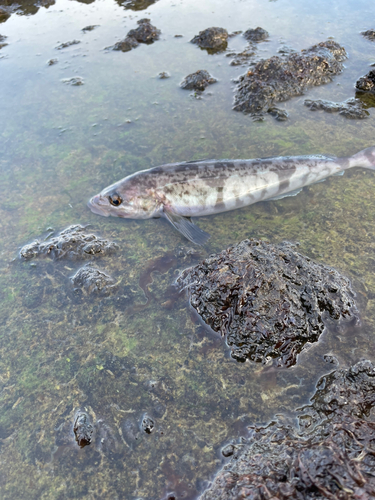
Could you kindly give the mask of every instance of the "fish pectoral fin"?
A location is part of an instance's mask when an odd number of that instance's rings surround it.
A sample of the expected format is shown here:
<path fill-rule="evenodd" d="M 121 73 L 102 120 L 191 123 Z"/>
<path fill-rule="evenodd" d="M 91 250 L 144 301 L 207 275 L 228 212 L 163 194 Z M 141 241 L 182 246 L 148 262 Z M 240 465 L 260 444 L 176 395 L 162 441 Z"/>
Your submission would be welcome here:
<path fill-rule="evenodd" d="M 282 194 L 281 195 L 266 199 L 268 200 L 266 201 L 274 201 L 282 199 L 286 197 L 295 196 L 302 191 L 303 188 L 298 188 L 298 189 Z"/>
<path fill-rule="evenodd" d="M 164 207 L 163 211 L 165 216 L 170 223 L 183 235 L 193 243 L 199 245 L 203 245 L 207 242 L 210 237 L 210 235 L 201 229 L 192 222 L 189 218 L 179 215 L 168 209 Z"/>

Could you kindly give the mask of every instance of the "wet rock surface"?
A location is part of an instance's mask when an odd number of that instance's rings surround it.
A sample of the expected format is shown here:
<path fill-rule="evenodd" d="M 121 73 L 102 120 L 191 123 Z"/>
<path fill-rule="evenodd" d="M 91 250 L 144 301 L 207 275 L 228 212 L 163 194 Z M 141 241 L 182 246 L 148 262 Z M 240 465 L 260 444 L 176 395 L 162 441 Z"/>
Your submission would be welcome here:
<path fill-rule="evenodd" d="M 144 10 L 146 9 L 158 1 L 159 0 L 116 0 L 118 4 L 126 9 L 137 11 Z"/>
<path fill-rule="evenodd" d="M 73 430 L 75 435 L 75 438 L 78 444 L 82 448 L 91 444 L 94 429 L 89 416 L 86 412 L 79 411 L 77 415 L 75 421 Z"/>
<path fill-rule="evenodd" d="M 61 50 L 68 47 L 81 43 L 80 40 L 73 40 L 71 41 L 70 41 L 62 43 L 56 47 L 57 50 Z"/>
<path fill-rule="evenodd" d="M 219 52 L 225 50 L 227 46 L 228 33 L 226 29 L 217 27 L 211 27 L 199 32 L 190 42 L 196 44 L 203 49 L 207 49 L 211 53 Z"/>
<path fill-rule="evenodd" d="M 4 42 L 7 37 L 2 35 L 0 35 L 0 49 L 8 45 L 9 44 L 5 43 Z"/>
<path fill-rule="evenodd" d="M 44 257 L 48 256 L 56 260 L 59 259 L 76 260 L 87 259 L 97 256 L 111 255 L 119 248 L 115 243 L 97 236 L 91 233 L 86 233 L 86 228 L 80 225 L 73 225 L 62 231 L 56 236 L 44 242 L 35 241 L 23 247 L 20 251 L 20 255 L 23 259 L 28 260 L 37 257 Z"/>
<path fill-rule="evenodd" d="M 86 32 L 94 31 L 93 30 L 99 26 L 100 25 L 89 25 L 85 27 L 81 30 L 85 33 Z"/>
<path fill-rule="evenodd" d="M 62 81 L 62 83 L 73 86 L 79 86 L 84 85 L 84 81 L 82 77 L 76 76 L 78 77 L 73 77 L 60 80 Z"/>
<path fill-rule="evenodd" d="M 330 113 L 337 113 L 340 115 L 350 119 L 363 119 L 368 117 L 369 113 L 364 107 L 364 103 L 360 99 L 354 98 L 350 98 L 345 101 L 341 102 L 334 102 L 326 100 L 305 100 L 303 104 L 313 111 L 319 110 L 323 110 Z"/>
<path fill-rule="evenodd" d="M 256 51 L 255 51 L 253 46 L 252 46 L 245 48 L 243 51 L 239 52 L 231 52 L 225 55 L 228 57 L 233 57 L 233 58 L 230 63 L 231 66 L 249 65 L 250 62 L 252 58 L 256 55 Z"/>
<path fill-rule="evenodd" d="M 79 269 L 76 273 L 71 279 L 74 286 L 82 288 L 85 292 L 90 293 L 99 293 L 102 295 L 108 295 L 112 292 L 117 290 L 118 288 L 115 283 L 114 279 L 104 272 L 94 267 L 90 263 L 83 267 Z"/>
<path fill-rule="evenodd" d="M 254 29 L 249 29 L 243 33 L 243 35 L 246 39 L 247 40 L 253 42 L 257 42 L 265 40 L 269 37 L 269 33 L 261 27 L 258 27 Z"/>
<path fill-rule="evenodd" d="M 278 366 L 290 366 L 296 363 L 297 356 L 307 342 L 312 343 L 317 341 L 329 321 L 358 320 L 358 312 L 349 280 L 338 273 L 335 269 L 315 262 L 297 252 L 295 245 L 285 242 L 278 245 L 272 245 L 255 239 L 244 241 L 218 254 L 212 256 L 196 266 L 187 269 L 177 278 L 177 285 L 187 289 L 191 305 L 207 325 L 226 338 L 227 343 L 231 350 L 231 356 L 238 361 L 250 360 L 265 363 L 274 358 Z"/>
<path fill-rule="evenodd" d="M 368 74 L 358 79 L 358 80 L 355 85 L 356 89 L 360 91 L 368 93 L 375 94 L 375 70 L 371 70 Z"/>
<path fill-rule="evenodd" d="M 254 427 L 247 445 L 219 472 L 210 488 L 203 493 L 199 500 L 237 500 L 245 498 L 254 500 L 273 499 L 294 499 L 298 500 L 323 499 L 364 499 L 375 498 L 375 478 L 373 472 L 375 464 L 375 424 L 372 410 L 375 403 L 375 370 L 370 361 L 362 361 L 347 369 L 338 370 L 322 378 L 319 382 L 311 405 L 303 409 L 304 415 L 300 417 L 300 432 L 288 422 L 277 421 L 265 428 Z M 314 428 L 308 430 L 302 425 L 303 419 L 316 423 Z"/>
<path fill-rule="evenodd" d="M 194 73 L 190 74 L 184 78 L 180 85 L 181 88 L 189 90 L 203 91 L 211 84 L 217 82 L 217 79 L 212 76 L 208 71 L 204 70 L 199 70 Z"/>
<path fill-rule="evenodd" d="M 159 39 L 161 31 L 154 26 L 150 24 L 150 19 L 145 18 L 136 22 L 139 26 L 138 28 L 130 30 L 127 36 L 134 38 L 137 42 L 142 43 L 149 44 Z"/>
<path fill-rule="evenodd" d="M 150 24 L 150 19 L 144 18 L 137 22 L 139 26 L 138 28 L 130 30 L 124 40 L 118 42 L 114 45 L 107 48 L 109 49 L 121 51 L 126 52 L 138 47 L 139 43 L 150 44 L 159 39 L 161 31 L 154 26 Z"/>
<path fill-rule="evenodd" d="M 340 73 L 343 68 L 342 62 L 347 56 L 345 49 L 335 42 L 330 40 L 320 43 L 298 53 L 292 53 L 285 56 L 274 56 L 266 60 L 259 61 L 251 70 L 237 79 L 237 86 L 235 90 L 234 105 L 234 110 L 257 115 L 267 112 L 274 103 L 285 101 L 294 96 L 302 95 L 308 87 L 324 84 L 332 81 L 334 76 Z"/>
<path fill-rule="evenodd" d="M 360 33 L 366 38 L 373 41 L 375 40 L 375 30 L 373 29 L 369 29 Z"/>

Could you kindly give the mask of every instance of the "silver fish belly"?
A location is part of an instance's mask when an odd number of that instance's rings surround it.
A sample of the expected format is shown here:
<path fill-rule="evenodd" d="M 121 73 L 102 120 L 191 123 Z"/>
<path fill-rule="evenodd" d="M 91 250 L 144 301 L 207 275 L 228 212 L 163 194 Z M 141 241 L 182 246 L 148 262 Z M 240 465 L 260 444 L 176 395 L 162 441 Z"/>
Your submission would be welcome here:
<path fill-rule="evenodd" d="M 336 158 L 318 155 L 314 156 L 297 156 L 242 160 L 207 160 L 168 164 L 135 173 L 106 188 L 90 200 L 88 205 L 93 212 L 101 215 L 144 219 L 165 216 L 175 228 L 191 241 L 198 244 L 204 244 L 210 236 L 193 224 L 189 218 L 219 213 L 250 205 L 259 201 L 276 199 L 297 194 L 303 187 L 320 181 L 354 166 L 375 169 L 375 147 L 370 147 L 351 157 Z"/>

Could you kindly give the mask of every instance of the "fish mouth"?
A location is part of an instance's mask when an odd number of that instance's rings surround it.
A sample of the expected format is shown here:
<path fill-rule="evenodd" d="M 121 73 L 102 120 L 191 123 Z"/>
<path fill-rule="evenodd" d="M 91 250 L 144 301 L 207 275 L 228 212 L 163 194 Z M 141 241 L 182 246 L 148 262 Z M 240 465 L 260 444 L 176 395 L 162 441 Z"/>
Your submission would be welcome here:
<path fill-rule="evenodd" d="M 103 199 L 100 195 L 96 195 L 90 199 L 87 204 L 87 205 L 93 213 L 103 216 L 107 217 L 111 214 L 108 211 L 109 205 L 108 201 L 104 198 Z"/>

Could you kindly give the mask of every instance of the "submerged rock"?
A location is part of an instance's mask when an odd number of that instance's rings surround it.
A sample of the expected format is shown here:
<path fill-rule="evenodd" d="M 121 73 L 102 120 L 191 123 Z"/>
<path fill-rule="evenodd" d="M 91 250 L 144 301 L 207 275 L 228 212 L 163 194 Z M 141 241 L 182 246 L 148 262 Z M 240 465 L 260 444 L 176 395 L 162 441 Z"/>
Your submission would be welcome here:
<path fill-rule="evenodd" d="M 342 62 L 347 56 L 345 49 L 335 42 L 330 40 L 313 46 L 299 53 L 293 53 L 284 57 L 274 56 L 269 59 L 260 61 L 244 75 L 240 76 L 237 81 L 238 85 L 235 90 L 234 110 L 254 114 L 266 113 L 274 103 L 289 100 L 292 96 L 302 95 L 307 87 L 320 85 L 332 81 L 333 77 L 341 72 L 343 68 Z"/>
<path fill-rule="evenodd" d="M 50 66 L 54 65 L 58 63 L 58 59 L 57 58 L 53 58 L 47 61 L 47 65 Z"/>
<path fill-rule="evenodd" d="M 356 89 L 363 92 L 367 92 L 373 94 L 375 94 L 375 70 L 371 70 L 368 74 L 362 77 L 357 81 L 355 85 Z"/>
<path fill-rule="evenodd" d="M 113 278 L 108 275 L 104 272 L 94 267 L 90 263 L 83 267 L 79 269 L 76 273 L 71 279 L 74 286 L 82 288 L 88 293 L 99 293 L 102 295 L 109 295 L 113 291 L 117 290 L 117 287 Z"/>
<path fill-rule="evenodd" d="M 233 58 L 230 63 L 231 66 L 248 65 L 249 65 L 250 58 L 251 60 L 256 54 L 255 49 L 251 46 L 240 52 L 231 52 L 225 55 L 228 57 L 233 57 Z"/>
<path fill-rule="evenodd" d="M 61 258 L 72 260 L 88 259 L 97 256 L 110 255 L 114 253 L 118 248 L 117 244 L 108 240 L 99 237 L 90 233 L 85 233 L 86 228 L 80 225 L 73 225 L 60 232 L 57 236 L 52 238 L 47 241 L 41 242 L 37 240 L 23 247 L 20 252 L 20 256 L 26 260 L 39 256 L 43 257 L 48 256 L 56 260 Z"/>
<path fill-rule="evenodd" d="M 154 26 L 150 24 L 150 19 L 145 18 L 136 22 L 139 26 L 138 28 L 130 30 L 127 36 L 134 38 L 137 42 L 141 43 L 150 44 L 159 39 L 161 31 Z"/>
<path fill-rule="evenodd" d="M 374 29 L 370 29 L 360 33 L 366 38 L 373 41 L 374 39 L 375 41 L 375 31 Z"/>
<path fill-rule="evenodd" d="M 90 25 L 85 27 L 80 31 L 83 31 L 85 33 L 93 30 L 99 26 L 100 25 Z"/>
<path fill-rule="evenodd" d="M 86 446 L 91 444 L 93 432 L 94 432 L 94 428 L 91 422 L 90 418 L 88 414 L 80 411 L 77 415 L 75 420 L 73 429 L 77 443 L 82 448 Z"/>
<path fill-rule="evenodd" d="M 60 80 L 63 82 L 61 83 L 63 83 L 74 86 L 80 86 L 84 84 L 84 81 L 82 77 L 76 76 L 77 77 L 73 77 Z"/>
<path fill-rule="evenodd" d="M 199 70 L 194 73 L 190 74 L 184 78 L 180 85 L 180 87 L 184 89 L 200 91 L 204 91 L 208 85 L 217 82 L 217 79 L 211 75 L 205 70 Z"/>
<path fill-rule="evenodd" d="M 257 42 L 262 41 L 268 38 L 269 36 L 268 32 L 262 28 L 258 27 L 254 29 L 248 29 L 248 30 L 244 32 L 243 36 L 249 41 L 253 42 Z"/>
<path fill-rule="evenodd" d="M 75 45 L 81 43 L 80 40 L 73 40 L 71 41 L 65 42 L 60 44 L 60 45 L 56 47 L 57 50 L 61 50 L 70 46 Z"/>
<path fill-rule="evenodd" d="M 171 77 L 169 76 L 171 76 L 169 72 L 163 71 L 158 74 L 158 78 L 161 79 L 167 79 Z"/>
<path fill-rule="evenodd" d="M 108 47 L 108 49 L 111 48 L 109 49 L 125 52 L 132 50 L 134 48 L 138 47 L 139 44 L 135 38 L 131 37 L 127 37 L 123 40 L 118 42 L 114 45 L 112 47 Z"/>
<path fill-rule="evenodd" d="M 310 421 L 315 421 L 315 426 L 307 432 L 299 433 L 297 429 L 279 421 L 265 428 L 253 427 L 250 444 L 242 446 L 242 450 L 218 474 L 210 487 L 201 495 L 200 500 L 239 500 L 244 498 L 255 500 L 271 499 L 275 500 L 364 499 L 374 498 L 375 486 L 375 478 L 373 473 L 375 465 L 374 445 L 375 437 L 374 415 L 371 411 L 375 403 L 375 368 L 369 361 L 362 361 L 348 369 L 338 370 L 321 379 L 311 405 L 305 408 L 303 418 L 310 417 Z"/>
<path fill-rule="evenodd" d="M 0 49 L 8 45 L 7 43 L 3 43 L 7 37 L 3 35 L 0 35 Z"/>
<path fill-rule="evenodd" d="M 116 0 L 118 4 L 126 9 L 130 9 L 135 11 L 144 10 L 148 8 L 150 6 L 158 1 L 159 0 Z"/>
<path fill-rule="evenodd" d="M 336 112 L 340 115 L 350 119 L 363 119 L 368 117 L 369 113 L 364 107 L 364 103 L 359 99 L 354 98 L 350 98 L 345 101 L 341 102 L 335 102 L 324 100 L 305 100 L 303 104 L 313 111 L 319 110 L 323 110 L 327 112 L 334 113 Z"/>
<path fill-rule="evenodd" d="M 297 356 L 307 342 L 312 343 L 317 341 L 324 330 L 328 320 L 336 321 L 358 319 L 358 312 L 349 280 L 338 273 L 335 269 L 315 262 L 297 252 L 294 245 L 285 242 L 277 245 L 273 245 L 253 239 L 244 241 L 218 254 L 211 256 L 201 263 L 184 271 L 177 279 L 177 284 L 183 288 L 187 288 L 191 305 L 207 325 L 226 338 L 232 357 L 239 361 L 249 360 L 265 363 L 272 358 L 277 359 L 277 366 L 290 366 L 296 363 Z"/>
<path fill-rule="evenodd" d="M 203 49 L 207 49 L 215 52 L 224 51 L 227 47 L 228 33 L 226 29 L 217 27 L 211 27 L 199 32 L 190 42 L 196 44 Z"/>

